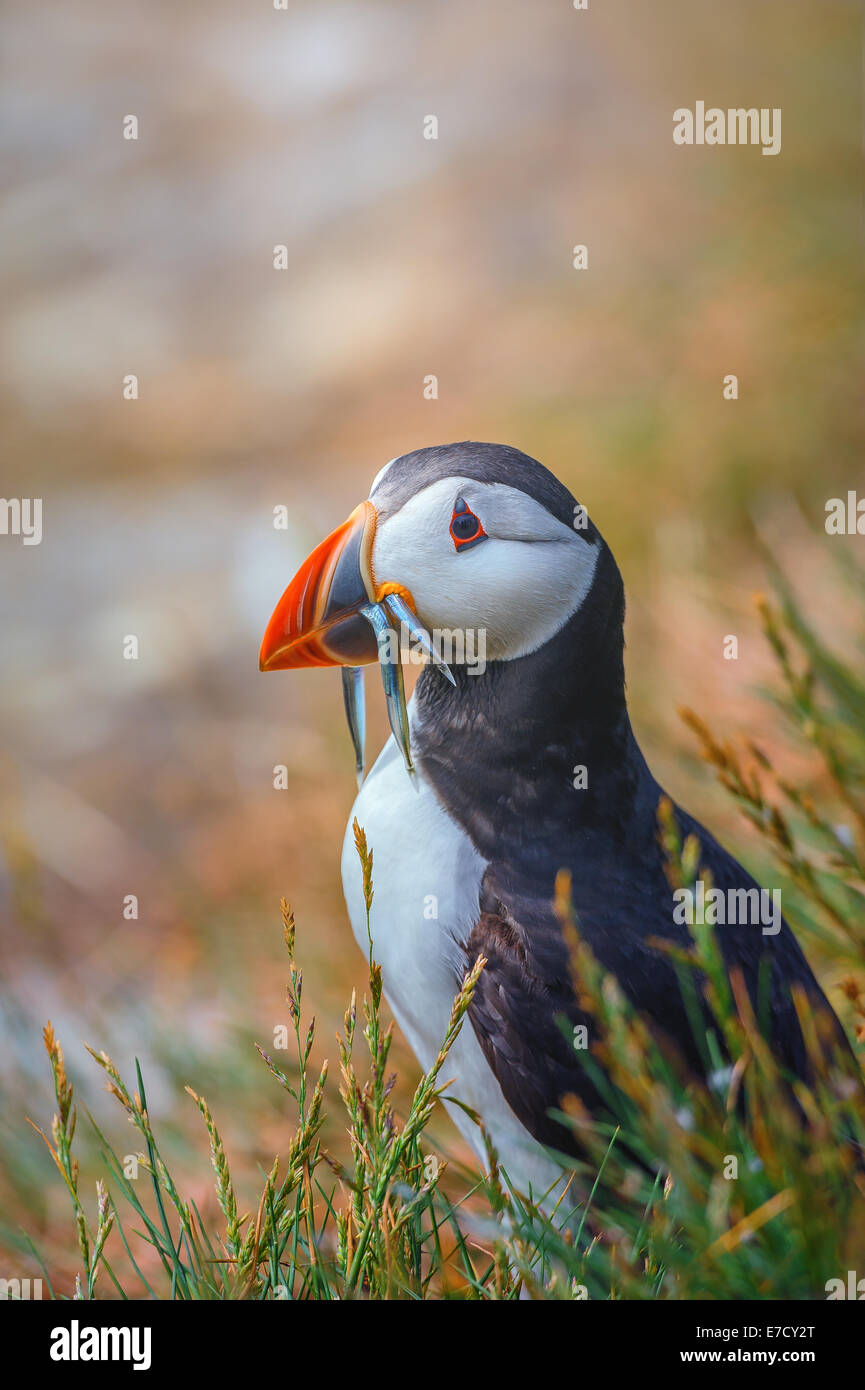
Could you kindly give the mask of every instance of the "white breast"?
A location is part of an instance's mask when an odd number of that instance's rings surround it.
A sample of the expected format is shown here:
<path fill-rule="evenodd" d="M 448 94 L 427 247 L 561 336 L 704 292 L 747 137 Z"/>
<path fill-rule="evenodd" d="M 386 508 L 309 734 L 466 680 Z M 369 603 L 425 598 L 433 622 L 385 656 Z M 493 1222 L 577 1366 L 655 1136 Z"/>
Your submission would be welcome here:
<path fill-rule="evenodd" d="M 462 829 L 450 818 L 421 774 L 410 780 L 395 742 L 391 737 L 363 785 L 352 809 L 342 855 L 343 887 L 354 934 L 365 955 L 368 945 L 361 868 L 354 844 L 351 821 L 356 817 L 365 832 L 374 857 L 373 872 L 374 898 L 371 920 L 374 956 L 382 968 L 384 990 L 392 1011 L 424 1070 L 432 1064 L 444 1036 L 458 981 L 465 969 L 461 944 L 466 941 L 479 914 L 479 892 L 486 864 Z M 517 1187 L 538 1195 L 552 1186 L 561 1173 L 510 1109 L 467 1019 L 441 1074 L 454 1079 L 447 1093 L 478 1111 L 490 1132 L 506 1172 Z M 483 1162 L 485 1153 L 477 1128 L 459 1107 L 451 1106 L 450 1116 Z M 414 718 L 413 700 L 408 709 Z"/>

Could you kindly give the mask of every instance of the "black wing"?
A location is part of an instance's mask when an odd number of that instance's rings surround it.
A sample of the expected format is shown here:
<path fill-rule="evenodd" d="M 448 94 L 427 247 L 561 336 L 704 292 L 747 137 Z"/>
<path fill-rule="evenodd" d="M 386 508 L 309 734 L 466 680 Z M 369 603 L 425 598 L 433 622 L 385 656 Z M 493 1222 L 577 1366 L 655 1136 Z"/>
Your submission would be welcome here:
<path fill-rule="evenodd" d="M 487 957 L 469 1016 L 486 1057 L 511 1108 L 538 1142 L 567 1153 L 578 1153 L 572 1133 L 551 1116 L 565 1094 L 576 1093 L 593 1114 L 604 1113 L 604 1101 L 572 1044 L 572 1026 L 585 1023 L 592 1038 L 591 1020 L 579 1010 L 572 986 L 562 928 L 552 909 L 554 866 L 527 872 L 500 861 L 489 866 L 483 882 L 480 917 L 465 948 L 468 958 Z M 695 1074 L 705 1074 L 701 1050 L 695 1038 L 672 962 L 666 953 L 649 944 L 651 937 L 665 938 L 686 947 L 692 942 L 686 925 L 674 922 L 672 894 L 664 873 L 660 849 L 631 854 L 619 844 L 615 852 L 596 846 L 589 857 L 582 848 L 572 874 L 572 890 L 580 934 L 603 967 L 615 975 L 630 1003 L 658 1033 L 670 1039 Z M 719 925 L 716 936 L 728 967 L 739 966 L 757 1012 L 759 991 L 763 992 L 766 1033 L 782 1068 L 798 1076 L 808 1076 L 807 1058 L 790 988 L 799 983 L 820 1013 L 825 1011 L 840 1046 L 849 1054 L 849 1044 L 786 921 L 776 935 L 763 935 L 759 925 Z M 714 885 L 721 889 L 758 887 L 752 877 L 693 819 L 677 811 L 683 833 L 696 832 L 702 847 L 701 866 L 711 871 Z"/>

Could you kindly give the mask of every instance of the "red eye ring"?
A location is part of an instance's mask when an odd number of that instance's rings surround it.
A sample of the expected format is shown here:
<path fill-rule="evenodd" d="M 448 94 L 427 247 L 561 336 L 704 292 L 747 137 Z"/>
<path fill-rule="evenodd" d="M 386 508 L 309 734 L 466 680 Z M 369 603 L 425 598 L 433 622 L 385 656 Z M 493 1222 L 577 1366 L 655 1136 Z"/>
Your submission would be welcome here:
<path fill-rule="evenodd" d="M 449 530 L 457 552 L 465 550 L 487 538 L 487 534 L 484 529 L 480 520 L 467 504 L 463 498 L 458 497 L 455 502 Z"/>

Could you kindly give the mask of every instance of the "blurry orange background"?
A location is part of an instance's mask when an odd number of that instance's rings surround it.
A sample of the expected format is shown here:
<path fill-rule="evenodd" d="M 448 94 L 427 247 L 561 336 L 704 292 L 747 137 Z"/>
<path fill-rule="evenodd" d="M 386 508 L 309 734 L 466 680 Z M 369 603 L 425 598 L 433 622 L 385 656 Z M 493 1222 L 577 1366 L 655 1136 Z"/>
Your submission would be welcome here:
<path fill-rule="evenodd" d="M 318 1018 L 317 1058 L 329 1054 L 352 986 L 365 980 L 342 903 L 338 855 L 354 792 L 353 761 L 336 672 L 258 674 L 258 641 L 277 598 L 309 548 L 352 510 L 388 458 L 423 445 L 471 437 L 509 443 L 541 459 L 570 485 L 609 540 L 626 578 L 629 694 L 637 732 L 660 780 L 747 859 L 750 839 L 695 758 L 674 707 L 686 701 L 726 732 L 745 728 L 784 760 L 770 709 L 754 692 L 771 671 L 750 605 L 767 545 L 797 581 L 825 635 L 843 640 L 847 621 L 826 568 L 824 527 L 824 500 L 864 483 L 858 354 L 862 323 L 859 6 L 834 0 L 684 0 L 509 3 L 394 0 L 249 5 L 223 0 L 42 6 L 13 1 L 5 9 L 0 376 L 4 495 L 43 497 L 42 545 L 0 536 L 2 683 L 0 1231 L 14 1273 L 22 1224 L 41 1246 L 66 1293 L 76 1254 L 60 1182 L 24 1115 L 46 1125 L 53 1107 L 39 1028 L 52 1019 L 80 1095 L 124 1152 L 121 1116 L 79 1043 L 107 1049 L 125 1074 L 141 1058 L 153 1121 L 208 1197 L 206 1143 L 183 1083 L 207 1095 L 235 1166 L 247 1173 L 287 1144 L 285 1108 L 252 1047 L 286 1019 L 279 896 L 294 904 L 307 1002 Z M 783 108 L 783 152 L 674 146 L 672 112 L 695 103 Z M 368 681 L 371 755 L 386 734 L 378 681 Z M 402 1041 L 395 1052 L 403 1096 L 417 1069 Z M 725 374 L 739 375 L 739 401 L 722 399 Z M 445 1118 L 438 1119 L 442 1147 L 462 1152 Z M 589 269 L 572 269 L 574 244 L 588 245 Z M 728 633 L 739 635 L 739 661 L 721 657 Z M 139 140 L 121 138 L 125 115 L 139 117 Z M 140 659 L 123 660 L 125 635 L 139 636 Z M 126 894 L 139 897 L 138 921 L 122 919 Z M 123 400 L 122 381 L 136 373 L 140 399 Z M 289 767 L 289 790 L 272 788 L 278 763 Z M 273 529 L 277 505 L 289 508 L 290 531 Z M 273 269 L 275 245 L 288 247 L 288 269 Z M 439 139 L 422 138 L 428 114 L 439 118 Z M 423 395 L 427 375 L 438 376 L 438 400 Z"/>

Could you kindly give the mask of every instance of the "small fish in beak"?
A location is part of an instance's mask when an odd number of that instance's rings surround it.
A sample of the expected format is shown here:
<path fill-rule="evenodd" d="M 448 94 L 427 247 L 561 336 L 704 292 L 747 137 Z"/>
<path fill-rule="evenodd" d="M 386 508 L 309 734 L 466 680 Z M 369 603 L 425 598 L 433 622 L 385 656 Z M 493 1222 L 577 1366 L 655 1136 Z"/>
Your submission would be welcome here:
<path fill-rule="evenodd" d="M 363 670 L 359 667 L 344 666 L 341 670 L 345 712 L 353 744 L 358 788 L 363 783 L 365 768 L 365 696 Z"/>
<path fill-rule="evenodd" d="M 353 744 L 359 785 L 364 775 L 365 710 L 362 665 L 379 660 L 390 726 L 410 776 L 414 776 L 399 635 L 401 625 L 423 653 L 455 684 L 451 671 L 438 652 L 430 636 L 395 583 L 376 587 L 371 570 L 370 557 L 377 518 L 374 506 L 367 500 L 310 554 L 285 591 L 270 620 L 261 645 L 260 670 L 265 671 L 317 666 L 341 665 L 344 703 Z"/>

